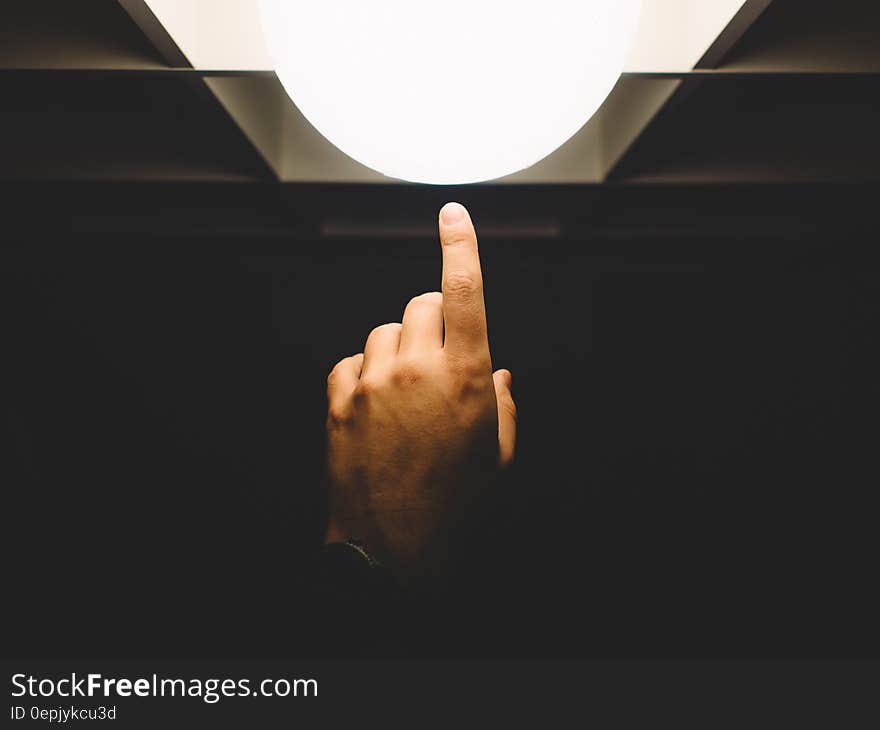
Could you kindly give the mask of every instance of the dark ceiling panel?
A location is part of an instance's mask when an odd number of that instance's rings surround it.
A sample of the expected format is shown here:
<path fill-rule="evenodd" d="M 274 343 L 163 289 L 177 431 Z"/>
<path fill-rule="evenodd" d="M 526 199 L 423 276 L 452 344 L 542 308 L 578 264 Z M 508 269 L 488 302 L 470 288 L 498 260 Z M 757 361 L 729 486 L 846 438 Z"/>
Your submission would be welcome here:
<path fill-rule="evenodd" d="M 734 70 L 842 71 L 880 71 L 880 3 L 868 0 L 774 0 L 769 8 L 735 46 L 722 65 L 723 69 Z"/>
<path fill-rule="evenodd" d="M 615 173 L 614 180 L 633 182 L 764 182 L 875 181 L 880 179 L 880 147 L 877 143 L 877 131 L 880 127 L 880 77 L 814 77 L 733 79 L 701 83 L 677 105 L 667 108 L 633 148 L 625 161 Z"/>
<path fill-rule="evenodd" d="M 115 0 L 4 0 L 0 25 L 0 68 L 161 68 L 164 63 L 154 48 Z"/>
<path fill-rule="evenodd" d="M 161 78 L 132 79 L 109 76 L 30 75 L 0 77 L 0 92 L 4 101 L 4 112 L 0 119 L 0 179 L 51 180 L 196 180 L 217 181 L 265 179 L 265 168 L 231 122 L 207 95 L 187 79 Z"/>

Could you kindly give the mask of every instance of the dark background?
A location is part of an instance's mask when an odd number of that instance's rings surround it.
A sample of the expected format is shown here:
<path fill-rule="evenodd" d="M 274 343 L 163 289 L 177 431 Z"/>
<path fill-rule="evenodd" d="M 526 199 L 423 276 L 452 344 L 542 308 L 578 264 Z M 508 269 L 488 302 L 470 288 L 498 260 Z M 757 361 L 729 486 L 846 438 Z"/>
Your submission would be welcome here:
<path fill-rule="evenodd" d="M 324 378 L 335 361 L 360 349 L 372 326 L 399 318 L 408 298 L 439 285 L 439 250 L 430 228 L 442 203 L 453 198 L 469 206 L 480 232 L 494 364 L 512 369 L 520 419 L 518 463 L 495 520 L 487 523 L 468 569 L 425 617 L 424 632 L 440 639 L 429 651 L 469 656 L 876 656 L 880 647 L 876 600 L 880 283 L 877 228 L 880 79 L 868 70 L 697 80 L 666 109 L 603 186 L 281 185 L 272 181 L 234 127 L 186 79 L 0 70 L 2 396 L 5 587 L 9 655 L 231 655 L 319 653 L 324 626 L 311 624 L 310 595 L 301 583 L 302 562 L 321 540 Z M 759 51 L 796 4 L 775 2 L 745 48 Z"/>
<path fill-rule="evenodd" d="M 877 549 L 878 259 L 870 213 L 876 191 L 848 189 L 721 189 L 708 196 L 685 190 L 604 191 L 592 197 L 631 221 L 638 210 L 628 198 L 710 204 L 764 214 L 752 232 L 592 233 L 552 240 L 490 239 L 481 243 L 495 365 L 511 368 L 520 415 L 517 474 L 499 521 L 485 526 L 485 555 L 475 555 L 476 581 L 453 600 L 452 617 L 480 630 L 464 651 L 681 655 L 866 654 L 877 651 L 875 582 Z M 410 295 L 438 286 L 439 246 L 430 239 L 319 241 L 234 232 L 73 233 L 67 216 L 74 197 L 87 198 L 98 220 L 124 198 L 149 211 L 263 203 L 261 191 L 184 186 L 180 189 L 34 188 L 5 192 L 11 214 L 24 223 L 3 248 L 4 414 L 11 460 L 4 467 L 6 534 L 13 539 L 7 583 L 16 644 L 27 650 L 186 652 L 188 647 L 248 647 L 278 601 L 309 602 L 297 589 L 297 561 L 320 539 L 324 376 L 336 359 L 358 350 L 371 326 L 398 318 Z M 445 190 L 374 191 L 375 202 L 432 219 Z M 478 226 L 483 205 L 504 207 L 509 191 L 449 192 L 470 204 Z M 773 214 L 793 206 L 805 214 L 768 233 Z"/>

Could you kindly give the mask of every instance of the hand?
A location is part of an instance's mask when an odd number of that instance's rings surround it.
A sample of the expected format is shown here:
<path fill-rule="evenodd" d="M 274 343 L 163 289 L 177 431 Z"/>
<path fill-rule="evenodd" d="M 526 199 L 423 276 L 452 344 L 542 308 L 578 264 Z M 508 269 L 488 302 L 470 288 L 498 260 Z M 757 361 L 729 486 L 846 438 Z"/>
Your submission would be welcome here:
<path fill-rule="evenodd" d="M 401 323 L 386 324 L 371 331 L 363 352 L 340 361 L 328 376 L 328 452 L 329 508 L 328 543 L 356 537 L 384 563 L 406 575 L 423 569 L 429 564 L 442 563 L 452 537 L 471 503 L 492 484 L 499 469 L 513 461 L 516 421 L 508 370 L 492 371 L 476 233 L 467 210 L 457 203 L 447 203 L 440 212 L 439 225 L 443 261 L 442 290 L 417 296 L 408 303 Z"/>

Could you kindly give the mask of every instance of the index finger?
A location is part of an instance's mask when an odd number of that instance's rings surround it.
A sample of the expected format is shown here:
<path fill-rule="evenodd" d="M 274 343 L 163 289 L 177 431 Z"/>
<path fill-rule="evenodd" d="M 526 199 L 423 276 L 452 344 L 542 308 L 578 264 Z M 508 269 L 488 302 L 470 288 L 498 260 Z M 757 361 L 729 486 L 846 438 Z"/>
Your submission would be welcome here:
<path fill-rule="evenodd" d="M 440 210 L 439 225 L 443 264 L 442 280 L 443 309 L 445 329 L 445 349 L 462 354 L 475 355 L 488 358 L 488 341 L 482 277 L 476 234 L 468 212 L 461 204 L 449 202 Z"/>

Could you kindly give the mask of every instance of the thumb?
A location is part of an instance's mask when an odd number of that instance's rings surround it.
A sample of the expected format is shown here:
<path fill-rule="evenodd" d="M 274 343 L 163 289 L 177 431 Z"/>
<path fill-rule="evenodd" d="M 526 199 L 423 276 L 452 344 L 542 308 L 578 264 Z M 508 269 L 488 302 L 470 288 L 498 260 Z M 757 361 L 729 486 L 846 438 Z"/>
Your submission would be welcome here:
<path fill-rule="evenodd" d="M 511 465 L 514 456 L 516 435 L 516 407 L 511 391 L 512 376 L 509 370 L 500 369 L 493 374 L 498 414 L 499 460 L 503 469 Z"/>

